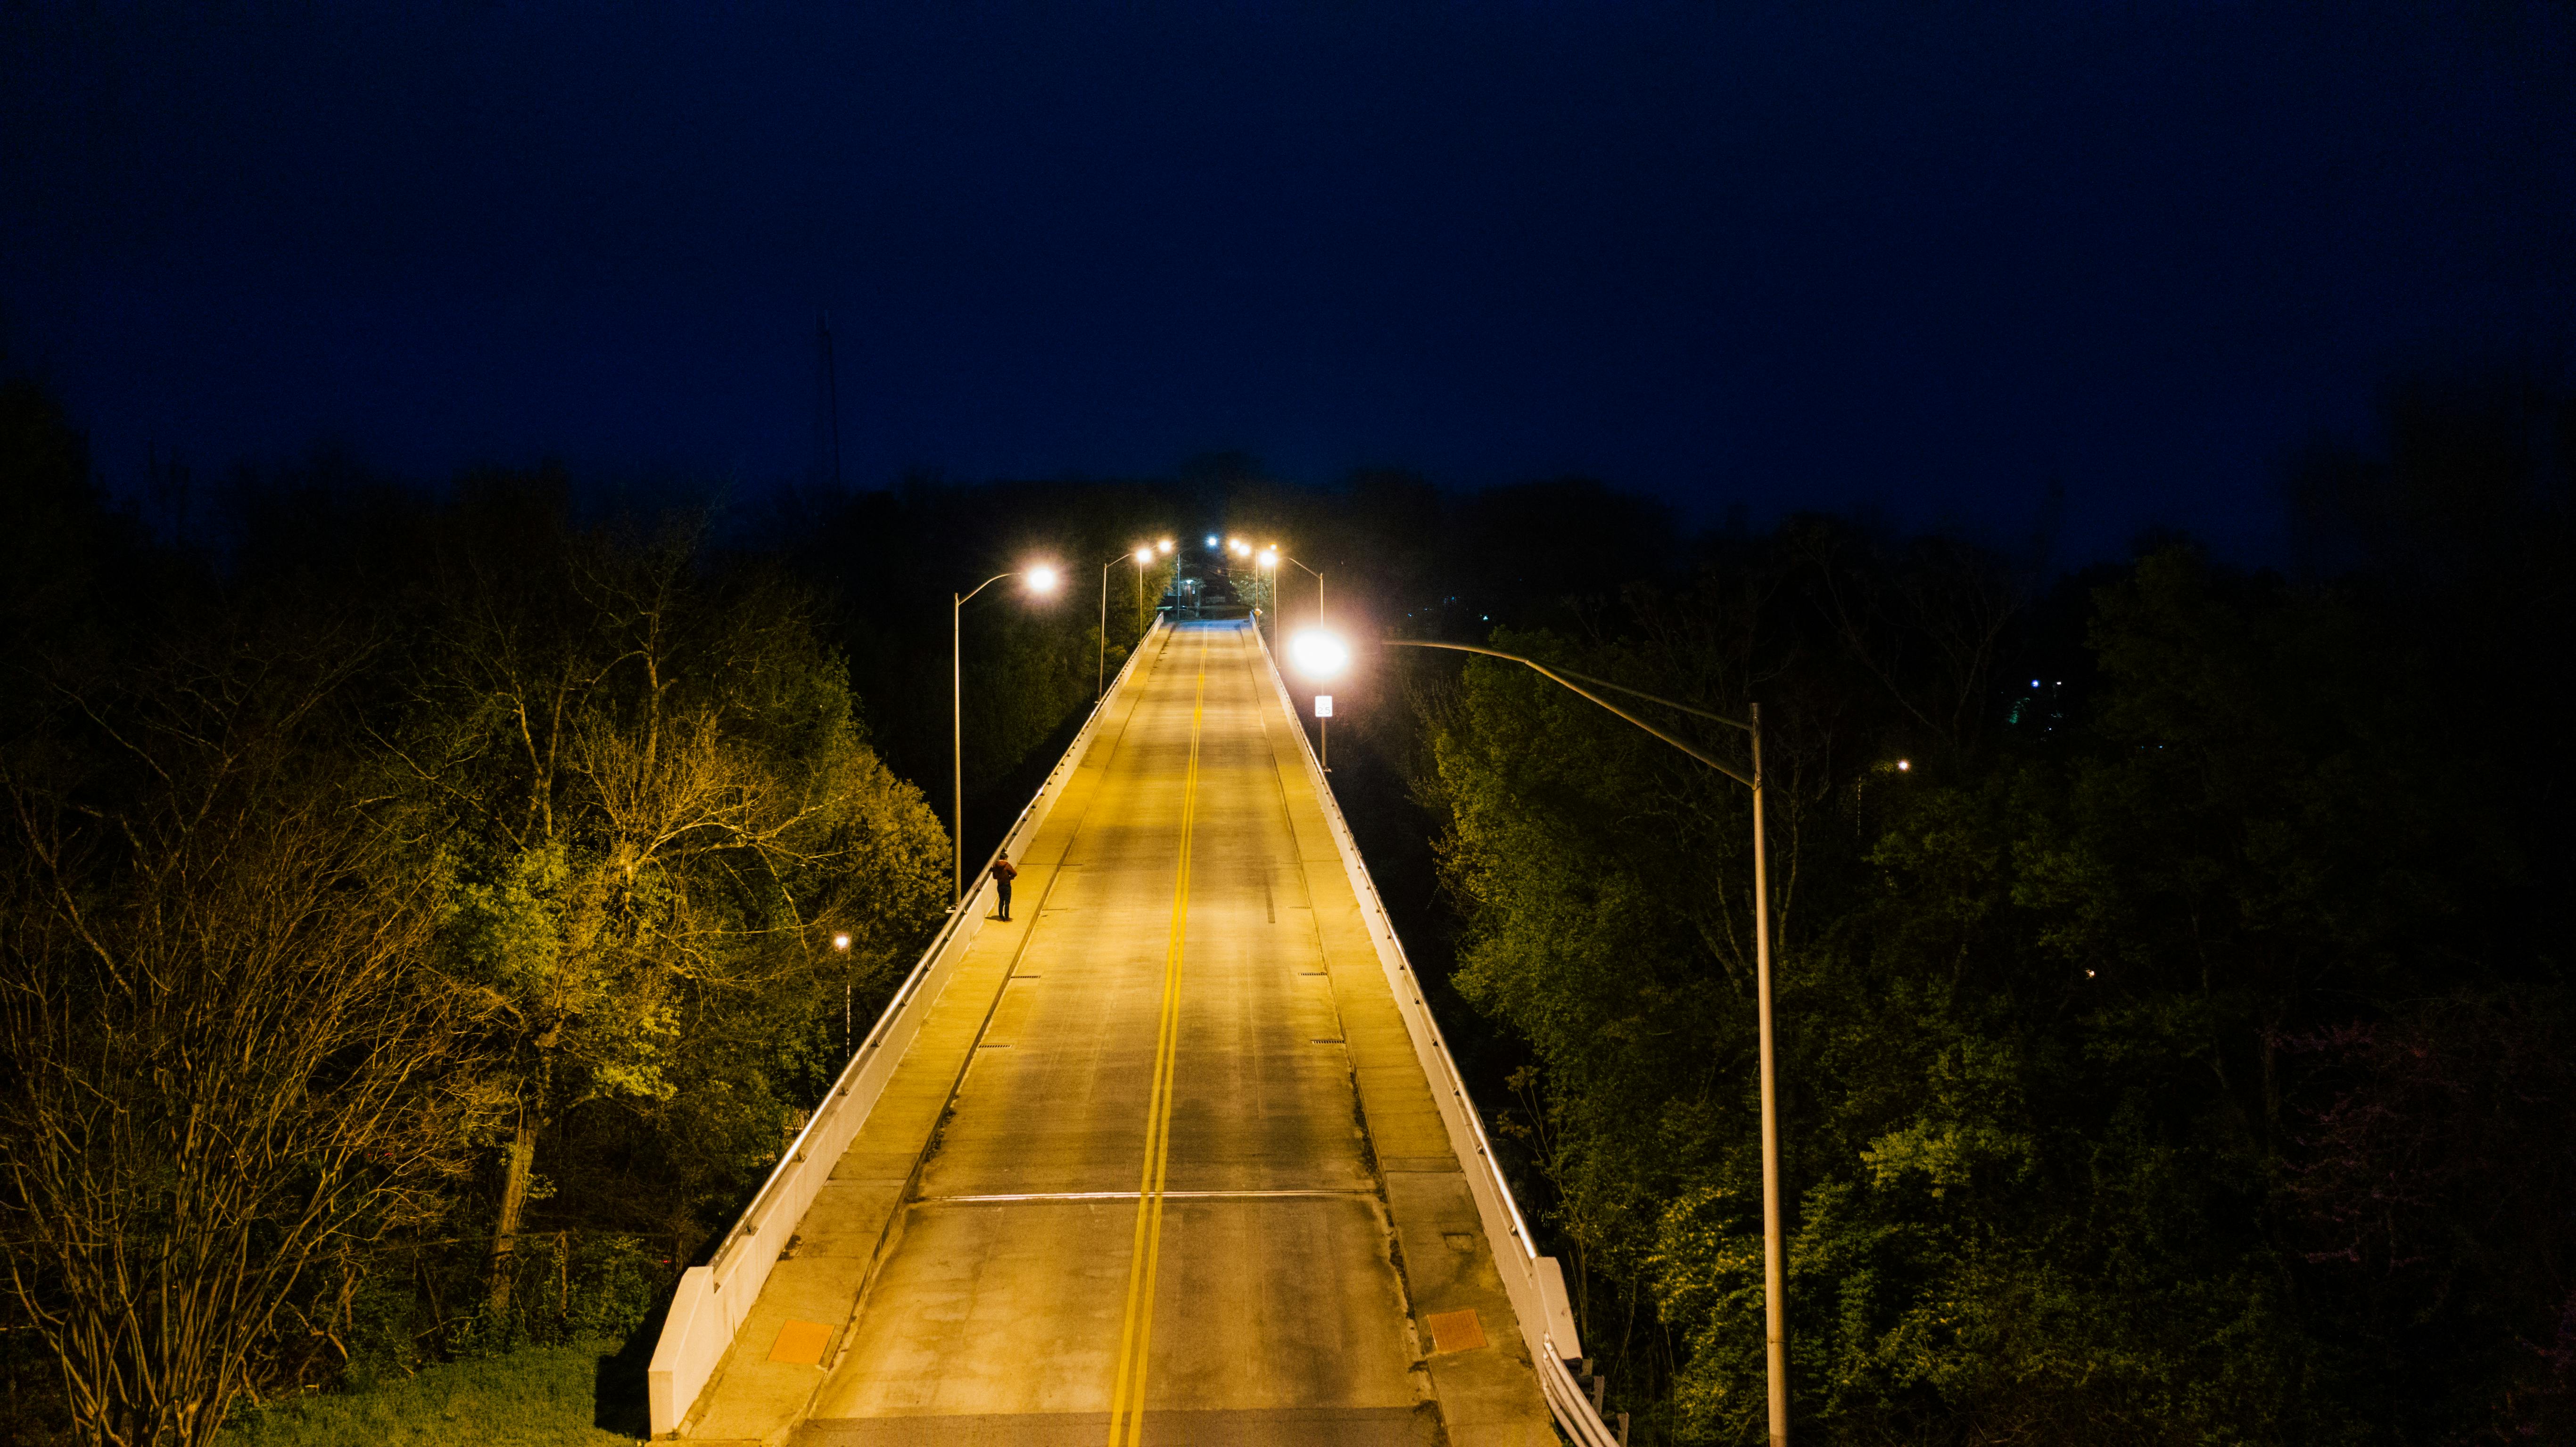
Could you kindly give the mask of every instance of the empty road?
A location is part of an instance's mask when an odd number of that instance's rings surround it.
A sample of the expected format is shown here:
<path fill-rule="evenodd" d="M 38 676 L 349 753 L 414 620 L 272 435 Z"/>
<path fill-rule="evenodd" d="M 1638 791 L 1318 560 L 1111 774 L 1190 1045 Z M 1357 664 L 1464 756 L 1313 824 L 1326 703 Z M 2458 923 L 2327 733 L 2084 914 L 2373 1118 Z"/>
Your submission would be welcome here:
<path fill-rule="evenodd" d="M 686 1430 L 693 1438 L 846 1447 L 1227 1444 L 1532 1444 L 1556 1441 L 1470 1198 L 1372 946 L 1263 652 L 1240 624 L 1189 624 L 1164 631 L 1112 701 L 1080 770 L 1023 855 L 1013 922 L 989 922 L 782 1259 Z"/>

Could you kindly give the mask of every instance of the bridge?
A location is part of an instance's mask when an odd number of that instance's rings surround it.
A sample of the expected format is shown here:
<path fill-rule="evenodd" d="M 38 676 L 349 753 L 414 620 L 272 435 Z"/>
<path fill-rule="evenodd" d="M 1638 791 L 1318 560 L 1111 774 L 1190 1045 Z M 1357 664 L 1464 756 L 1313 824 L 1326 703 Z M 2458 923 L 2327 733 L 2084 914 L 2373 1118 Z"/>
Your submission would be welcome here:
<path fill-rule="evenodd" d="M 1004 843 L 1019 871 L 1012 919 L 997 919 L 989 880 L 950 918 L 711 1261 L 684 1274 L 648 1371 L 655 1436 L 806 1447 L 1074 1447 L 1502 1446 L 1614 1443 L 1572 1367 L 1581 1354 L 1557 1262 L 1538 1255 L 1258 631 L 1239 623 L 1157 623 Z"/>

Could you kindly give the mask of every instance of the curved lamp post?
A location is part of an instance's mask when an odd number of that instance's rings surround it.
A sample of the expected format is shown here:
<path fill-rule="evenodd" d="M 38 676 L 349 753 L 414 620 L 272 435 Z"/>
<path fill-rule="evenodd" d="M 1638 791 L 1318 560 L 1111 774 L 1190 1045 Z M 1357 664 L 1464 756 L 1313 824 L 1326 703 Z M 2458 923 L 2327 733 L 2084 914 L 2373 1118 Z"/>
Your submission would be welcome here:
<path fill-rule="evenodd" d="M 1257 595 L 1259 591 L 1259 562 L 1255 558 L 1255 547 L 1239 535 L 1228 539 L 1225 545 L 1227 552 L 1238 558 L 1256 563 L 1252 591 Z M 1237 597 L 1253 610 L 1255 627 L 1259 626 L 1259 606 L 1244 597 L 1242 592 L 1238 590 Z"/>
<path fill-rule="evenodd" d="M 1101 577 L 1095 701 L 1105 696 L 1105 655 L 1107 578 L 1109 569 L 1124 559 L 1134 565 L 1136 574 L 1140 630 L 1142 610 L 1142 569 L 1155 557 L 1155 549 L 1147 545 L 1140 545 L 1134 549 L 1114 556 L 1101 565 Z"/>
<path fill-rule="evenodd" d="M 1481 655 L 1523 664 L 1752 790 L 1753 826 L 1766 1305 L 1766 1346 L 1769 1434 L 1773 1447 L 1783 1447 L 1789 1441 L 1785 1345 L 1785 1295 L 1775 1074 L 1772 979 L 1767 894 L 1767 857 L 1764 826 L 1764 792 L 1758 703 L 1749 706 L 1749 720 L 1738 720 L 1596 678 L 1555 669 L 1523 656 L 1479 646 L 1425 641 L 1388 639 L 1387 646 L 1425 647 Z M 1750 776 L 1582 686 L 1586 684 L 1634 696 L 1745 731 L 1750 737 Z"/>
<path fill-rule="evenodd" d="M 963 603 L 972 599 L 994 583 L 1013 577 L 1026 577 L 1028 592 L 1041 595 L 1051 593 L 1060 582 L 1056 568 L 1041 564 L 992 576 L 965 594 L 952 594 L 952 843 L 956 877 L 953 908 L 962 908 L 964 879 L 962 785 L 962 649 L 960 619 Z"/>
<path fill-rule="evenodd" d="M 1299 567 L 1316 580 L 1318 591 L 1318 629 L 1327 627 L 1324 576 L 1303 562 L 1285 554 L 1275 542 L 1266 546 L 1255 559 L 1258 566 L 1270 569 L 1275 581 L 1279 564 L 1283 562 Z M 1271 593 L 1273 619 L 1271 636 L 1274 652 L 1279 647 L 1282 622 L 1279 606 L 1276 601 L 1276 585 L 1274 580 Z"/>
<path fill-rule="evenodd" d="M 1174 542 L 1166 537 L 1154 545 L 1139 544 L 1132 552 L 1119 554 L 1103 563 L 1101 571 L 1100 642 L 1096 672 L 1096 701 L 1105 695 L 1105 638 L 1106 594 L 1108 570 L 1123 558 L 1134 563 L 1137 589 L 1137 624 L 1140 635 L 1143 631 L 1145 614 L 1142 592 L 1143 568 L 1154 561 L 1158 554 L 1168 555 L 1173 552 Z"/>

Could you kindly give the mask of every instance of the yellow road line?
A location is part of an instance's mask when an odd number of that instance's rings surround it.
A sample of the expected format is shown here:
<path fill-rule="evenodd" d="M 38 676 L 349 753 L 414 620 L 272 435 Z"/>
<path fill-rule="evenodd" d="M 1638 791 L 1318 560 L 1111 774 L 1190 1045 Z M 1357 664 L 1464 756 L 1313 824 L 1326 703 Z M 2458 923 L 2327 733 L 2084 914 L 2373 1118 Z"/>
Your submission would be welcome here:
<path fill-rule="evenodd" d="M 1149 1097 L 1145 1151 L 1120 1348 L 1113 1389 L 1109 1437 L 1110 1447 L 1131 1447 L 1140 1443 L 1167 1172 L 1180 1011 L 1180 994 L 1205 693 L 1207 655 L 1212 639 L 1203 633 L 1193 708 L 1181 822 L 1175 895 L 1167 948 L 1154 1071 Z"/>

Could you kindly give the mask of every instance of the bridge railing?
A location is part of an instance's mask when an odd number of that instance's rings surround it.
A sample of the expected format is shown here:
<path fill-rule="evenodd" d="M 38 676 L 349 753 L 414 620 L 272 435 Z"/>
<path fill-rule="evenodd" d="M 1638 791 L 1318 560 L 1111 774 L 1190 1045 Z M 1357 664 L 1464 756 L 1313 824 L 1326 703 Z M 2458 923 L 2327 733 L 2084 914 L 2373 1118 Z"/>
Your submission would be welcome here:
<path fill-rule="evenodd" d="M 1462 1168 L 1552 1417 L 1577 1447 L 1619 1447 L 1620 1437 L 1604 1422 L 1568 1365 L 1582 1355 L 1559 1262 L 1539 1251 L 1490 1145 L 1481 1117 L 1458 1070 L 1313 749 L 1284 678 L 1264 639 L 1261 646 L 1282 706 L 1297 732 L 1309 776 L 1347 872 L 1360 898 L 1361 914 Z"/>
<path fill-rule="evenodd" d="M 989 858 L 972 891 L 947 919 L 835 1081 L 834 1088 L 787 1149 L 709 1263 L 683 1272 L 648 1369 L 651 1431 L 658 1438 L 678 1429 L 731 1346 L 786 1242 L 866 1120 L 926 1016 L 978 935 L 992 887 Z M 1158 617 L 999 848 L 1024 852 L 1078 768 L 1120 692 L 1167 624 Z"/>

